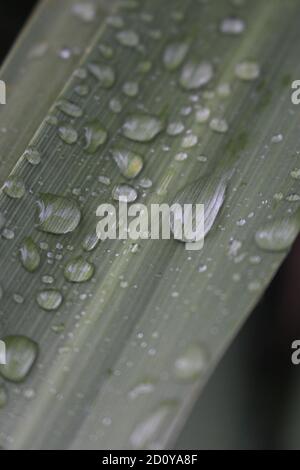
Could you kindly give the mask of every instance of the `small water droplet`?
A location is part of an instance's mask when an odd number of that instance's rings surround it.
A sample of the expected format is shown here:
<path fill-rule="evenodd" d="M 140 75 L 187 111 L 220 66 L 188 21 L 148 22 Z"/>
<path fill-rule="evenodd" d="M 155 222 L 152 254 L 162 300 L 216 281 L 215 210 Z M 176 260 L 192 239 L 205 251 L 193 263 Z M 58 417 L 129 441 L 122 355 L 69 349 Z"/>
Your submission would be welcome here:
<path fill-rule="evenodd" d="M 184 124 L 181 122 L 173 122 L 169 124 L 167 128 L 167 134 L 171 136 L 175 136 L 181 134 L 184 130 Z"/>
<path fill-rule="evenodd" d="M 114 150 L 113 148 L 112 153 L 114 160 L 123 176 L 129 179 L 135 178 L 139 175 L 143 168 L 143 161 L 142 157 L 138 154 L 129 150 L 119 148 Z"/>
<path fill-rule="evenodd" d="M 54 311 L 58 309 L 62 303 L 63 299 L 63 297 L 60 291 L 56 289 L 47 289 L 39 292 L 38 293 L 36 299 L 39 306 L 43 309 L 47 311 Z"/>
<path fill-rule="evenodd" d="M 122 110 L 122 105 L 119 99 L 115 98 L 112 98 L 109 103 L 110 110 L 115 113 L 117 114 L 121 112 Z"/>
<path fill-rule="evenodd" d="M 113 199 L 120 202 L 129 203 L 133 202 L 137 199 L 138 195 L 136 189 L 129 185 L 123 184 L 121 184 L 114 187 L 112 194 Z"/>
<path fill-rule="evenodd" d="M 196 135 L 192 134 L 188 134 L 182 139 L 181 146 L 183 148 L 191 148 L 195 146 L 198 142 L 198 138 Z"/>
<path fill-rule="evenodd" d="M 56 107 L 65 114 L 73 118 L 77 118 L 82 116 L 83 112 L 81 108 L 77 105 L 76 104 L 64 99 L 62 99 L 57 102 Z"/>
<path fill-rule="evenodd" d="M 39 151 L 35 149 L 27 149 L 24 154 L 26 159 L 32 165 L 38 165 L 41 161 L 41 156 Z"/>
<path fill-rule="evenodd" d="M 15 199 L 19 199 L 23 197 L 25 193 L 25 187 L 24 183 L 21 179 L 14 176 L 12 176 L 6 180 L 4 184 L 3 189 L 4 193 L 11 198 Z"/>
<path fill-rule="evenodd" d="M 297 179 L 297 180 L 300 179 L 300 169 L 296 168 L 293 170 L 292 170 L 290 174 L 292 178 Z"/>
<path fill-rule="evenodd" d="M 107 131 L 106 131 L 98 120 L 93 120 L 86 124 L 84 128 L 85 136 L 85 145 L 84 149 L 89 153 L 95 153 L 101 145 L 102 145 L 106 142 L 108 135 Z"/>
<path fill-rule="evenodd" d="M 72 7 L 72 12 L 75 16 L 79 17 L 82 21 L 87 22 L 92 22 L 94 19 L 96 15 L 95 5 L 91 2 L 76 2 Z"/>
<path fill-rule="evenodd" d="M 93 251 L 97 246 L 99 244 L 100 240 L 97 235 L 96 230 L 89 233 L 87 234 L 83 240 L 81 245 L 84 251 L 89 252 Z"/>
<path fill-rule="evenodd" d="M 131 399 L 135 399 L 141 396 L 150 394 L 154 391 L 155 387 L 154 383 L 146 380 L 139 383 L 135 386 L 129 391 L 128 396 Z"/>
<path fill-rule="evenodd" d="M 193 345 L 188 348 L 183 354 L 176 359 L 174 366 L 174 373 L 177 378 L 181 380 L 187 380 L 185 381 L 195 380 L 204 372 L 207 364 L 207 353 L 204 348 L 197 345 Z"/>
<path fill-rule="evenodd" d="M 38 201 L 37 202 L 37 216 L 38 220 L 37 225 L 38 229 L 45 232 L 56 234 L 65 234 L 74 231 L 79 224 L 81 217 L 81 211 L 76 201 L 70 198 L 47 193 L 41 193 Z"/>
<path fill-rule="evenodd" d="M 189 49 L 189 44 L 186 42 L 175 42 L 173 43 L 168 45 L 165 50 L 163 56 L 163 62 L 167 70 L 168 70 L 172 71 L 177 69 L 182 63 L 186 56 Z"/>
<path fill-rule="evenodd" d="M 0 375 L 5 379 L 12 382 L 21 382 L 26 378 L 33 366 L 38 354 L 38 345 L 26 336 L 13 335 L 2 338 L 6 346 L 6 365 L 0 365 Z"/>
<path fill-rule="evenodd" d="M 229 17 L 224 19 L 223 19 L 220 25 L 220 31 L 225 34 L 238 35 L 242 33 L 245 29 L 245 23 L 242 19 L 234 17 Z"/>
<path fill-rule="evenodd" d="M 66 264 L 64 271 L 64 275 L 67 280 L 71 282 L 78 283 L 87 282 L 93 277 L 95 269 L 93 264 L 81 257 L 76 258 L 71 260 Z"/>
<path fill-rule="evenodd" d="M 258 78 L 260 74 L 260 69 L 259 65 L 255 62 L 247 61 L 240 63 L 236 65 L 235 70 L 235 74 L 240 80 L 249 81 L 254 80 Z"/>
<path fill-rule="evenodd" d="M 23 266 L 27 271 L 32 273 L 36 271 L 38 268 L 40 264 L 40 258 L 39 249 L 38 247 L 31 237 L 27 237 L 22 243 L 21 247 L 20 248 L 20 259 Z"/>
<path fill-rule="evenodd" d="M 124 84 L 122 88 L 123 92 L 123 93 L 129 97 L 134 97 L 138 95 L 139 90 L 139 86 L 137 82 L 127 82 L 125 83 Z"/>
<path fill-rule="evenodd" d="M 217 118 L 213 118 L 210 122 L 209 126 L 211 127 L 209 128 L 215 132 L 222 133 L 226 133 L 228 130 L 228 124 L 226 120 L 225 119 Z"/>
<path fill-rule="evenodd" d="M 115 81 L 115 73 L 112 67 L 108 65 L 101 64 L 95 63 L 91 63 L 87 65 L 87 67 L 89 71 L 98 81 L 100 86 L 105 89 L 109 89 L 110 88 L 114 85 Z"/>
<path fill-rule="evenodd" d="M 299 214 L 297 211 L 294 215 L 275 220 L 267 223 L 256 232 L 255 236 L 255 240 L 258 246 L 262 249 L 268 251 L 283 251 L 287 250 L 291 246 L 298 234 L 300 229 L 300 219 Z"/>
<path fill-rule="evenodd" d="M 207 84 L 211 80 L 213 76 L 213 69 L 212 65 L 208 62 L 203 62 L 199 63 L 193 62 L 189 62 L 183 67 L 180 79 L 180 83 L 183 88 L 187 90 L 191 90 L 200 88 Z"/>
<path fill-rule="evenodd" d="M 198 108 L 195 115 L 196 122 L 201 124 L 207 122 L 210 116 L 210 109 L 206 107 L 202 106 Z"/>
<path fill-rule="evenodd" d="M 139 142 L 148 142 L 155 138 L 164 128 L 164 124 L 163 120 L 156 116 L 149 115 L 145 114 L 134 114 L 127 117 L 123 126 L 123 135 L 129 139 Z"/>
<path fill-rule="evenodd" d="M 131 30 L 124 30 L 117 33 L 116 37 L 120 44 L 127 47 L 134 47 L 138 46 L 139 42 L 139 37 L 137 33 Z"/>
<path fill-rule="evenodd" d="M 276 144 L 282 142 L 283 140 L 283 135 L 281 134 L 276 134 L 278 135 L 274 135 L 271 139 L 271 142 Z"/>
<path fill-rule="evenodd" d="M 78 134 L 76 130 L 72 127 L 68 125 L 61 125 L 58 129 L 58 134 L 62 141 L 70 145 L 75 144 L 78 138 Z"/>

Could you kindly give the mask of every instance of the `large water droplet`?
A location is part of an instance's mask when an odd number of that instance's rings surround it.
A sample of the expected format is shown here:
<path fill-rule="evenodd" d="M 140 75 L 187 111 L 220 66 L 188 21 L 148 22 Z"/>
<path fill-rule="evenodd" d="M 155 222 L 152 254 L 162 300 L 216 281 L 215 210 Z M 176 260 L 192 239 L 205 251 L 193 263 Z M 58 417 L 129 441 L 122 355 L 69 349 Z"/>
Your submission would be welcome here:
<path fill-rule="evenodd" d="M 129 139 L 139 142 L 148 142 L 155 138 L 164 128 L 164 124 L 163 120 L 158 117 L 145 114 L 133 114 L 133 115 L 128 116 L 123 126 L 123 135 Z"/>
<path fill-rule="evenodd" d="M 102 145 L 106 142 L 108 134 L 101 124 L 98 120 L 93 120 L 85 125 L 84 129 L 85 133 L 85 138 L 86 142 L 85 146 L 85 150 L 90 153 L 95 153 L 101 145 Z"/>
<path fill-rule="evenodd" d="M 123 176 L 129 179 L 134 178 L 139 175 L 143 168 L 143 160 L 141 156 L 129 150 L 119 148 L 117 149 L 113 149 L 112 152 L 113 157 L 121 172 Z"/>
<path fill-rule="evenodd" d="M 186 204 L 204 204 L 204 236 L 206 236 L 212 228 L 220 210 L 224 202 L 227 185 L 234 171 L 229 171 L 222 176 L 216 175 L 209 175 L 206 177 L 201 178 L 188 185 L 178 192 L 172 203 L 178 204 L 182 207 Z M 171 221 L 171 229 L 174 235 L 175 226 L 174 228 L 174 220 L 179 218 L 175 216 Z M 193 211 L 192 217 L 193 228 L 195 224 L 195 211 Z M 182 242 L 189 242 L 192 240 L 186 240 L 183 234 Z M 184 230 L 181 231 L 184 235 Z"/>
<path fill-rule="evenodd" d="M 255 236 L 255 240 L 258 246 L 262 249 L 268 251 L 284 251 L 288 249 L 292 244 L 296 238 L 300 230 L 300 217 L 298 212 L 292 216 L 274 220 L 267 223 L 256 232 Z"/>
<path fill-rule="evenodd" d="M 205 85 L 212 79 L 213 75 L 213 69 L 212 65 L 208 62 L 203 62 L 199 63 L 193 62 L 188 62 L 183 68 L 181 73 L 180 80 L 181 85 L 184 89 L 189 90 L 197 89 Z"/>
<path fill-rule="evenodd" d="M 115 73 L 111 66 L 95 63 L 90 63 L 87 67 L 90 73 L 98 80 L 99 84 L 102 88 L 108 89 L 112 87 L 114 85 L 115 81 Z"/>
<path fill-rule="evenodd" d="M 6 346 L 6 365 L 0 365 L 0 375 L 8 381 L 17 382 L 23 381 L 29 373 L 37 357 L 38 351 L 38 345 L 33 341 L 27 337 L 15 335 L 13 336 L 8 336 L 3 339 Z"/>
<path fill-rule="evenodd" d="M 164 52 L 163 58 L 163 62 L 166 68 L 166 69 L 171 71 L 175 70 L 181 65 L 183 61 L 186 56 L 189 49 L 189 44 L 186 42 L 174 42 L 176 43 L 169 44 L 166 48 Z"/>
<path fill-rule="evenodd" d="M 47 290 L 40 291 L 37 295 L 36 299 L 39 306 L 43 309 L 47 311 L 54 311 L 58 309 L 62 303 L 63 299 L 61 292 L 56 289 L 45 289 Z"/>
<path fill-rule="evenodd" d="M 21 179 L 14 176 L 11 177 L 5 181 L 3 188 L 4 193 L 11 198 L 15 199 L 19 199 L 23 197 L 25 193 L 25 187 L 24 183 Z"/>
<path fill-rule="evenodd" d="M 137 449 L 146 449 L 150 447 L 153 442 L 157 440 L 159 432 L 161 432 L 166 419 L 173 409 L 175 403 L 163 403 L 143 421 L 136 426 L 130 437 L 130 441 L 133 447 Z"/>
<path fill-rule="evenodd" d="M 33 272 L 37 270 L 40 264 L 40 258 L 39 249 L 35 242 L 33 241 L 31 237 L 27 237 L 23 242 L 20 248 L 20 259 L 23 266 L 26 270 L 32 273 Z"/>
<path fill-rule="evenodd" d="M 81 217 L 81 211 L 76 201 L 70 198 L 47 193 L 41 193 L 37 204 L 38 211 L 37 212 L 38 220 L 37 227 L 42 231 L 54 234 L 65 234 L 75 230 L 79 224 Z"/>
<path fill-rule="evenodd" d="M 181 380 L 194 380 L 198 378 L 204 371 L 206 367 L 207 361 L 207 355 L 206 351 L 198 345 L 193 345 L 188 348 L 185 353 L 178 357 L 175 362 L 174 367 L 174 372 L 176 377 Z"/>
<path fill-rule="evenodd" d="M 80 283 L 89 281 L 92 277 L 94 273 L 94 265 L 81 257 L 76 258 L 71 260 L 66 264 L 64 271 L 64 275 L 67 280 L 71 282 Z"/>

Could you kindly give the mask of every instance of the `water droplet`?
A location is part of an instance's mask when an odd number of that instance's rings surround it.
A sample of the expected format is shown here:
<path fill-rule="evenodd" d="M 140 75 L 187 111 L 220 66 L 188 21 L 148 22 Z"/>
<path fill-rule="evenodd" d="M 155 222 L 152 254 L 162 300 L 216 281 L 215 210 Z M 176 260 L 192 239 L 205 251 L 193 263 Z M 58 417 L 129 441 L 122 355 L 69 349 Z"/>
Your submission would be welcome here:
<path fill-rule="evenodd" d="M 87 234 L 81 244 L 84 251 L 88 252 L 92 251 L 96 248 L 100 241 L 100 240 L 97 235 L 96 230 L 92 232 Z"/>
<path fill-rule="evenodd" d="M 72 11 L 75 16 L 79 17 L 82 21 L 87 22 L 91 22 L 94 20 L 96 13 L 94 4 L 90 2 L 77 2 L 79 3 L 75 3 L 72 7 Z"/>
<path fill-rule="evenodd" d="M 63 299 L 63 297 L 60 291 L 56 289 L 49 289 L 41 291 L 37 294 L 37 295 L 36 299 L 39 306 L 43 309 L 47 311 L 54 311 L 58 309 L 62 303 Z"/>
<path fill-rule="evenodd" d="M 220 25 L 220 31 L 225 34 L 239 35 L 240 34 L 245 30 L 245 22 L 241 19 L 234 17 L 229 17 L 224 19 L 223 19 Z"/>
<path fill-rule="evenodd" d="M 177 69 L 182 63 L 186 56 L 189 49 L 189 44 L 186 42 L 175 42 L 173 43 L 168 45 L 165 50 L 164 53 L 163 58 L 163 62 L 167 70 L 168 70 L 172 71 Z"/>
<path fill-rule="evenodd" d="M 7 380 L 13 382 L 21 382 L 26 378 L 33 366 L 38 354 L 38 345 L 33 341 L 27 337 L 15 335 L 13 336 L 8 336 L 3 339 L 6 346 L 6 365 L 0 365 L 0 375 Z"/>
<path fill-rule="evenodd" d="M 193 345 L 188 348 L 185 353 L 178 357 L 175 362 L 174 367 L 174 373 L 177 378 L 181 380 L 196 380 L 204 371 L 206 367 L 207 363 L 207 353 L 203 348 L 198 345 Z"/>
<path fill-rule="evenodd" d="M 4 385 L 5 384 L 0 384 L 0 409 L 5 407 L 6 404 L 8 399 L 6 389 Z"/>
<path fill-rule="evenodd" d="M 189 62 L 183 67 L 180 79 L 180 83 L 183 88 L 187 90 L 191 90 L 200 88 L 207 84 L 211 80 L 213 76 L 213 69 L 212 65 L 208 62 L 194 63 L 196 62 Z"/>
<path fill-rule="evenodd" d="M 135 386 L 129 391 L 128 396 L 131 399 L 135 399 L 141 396 L 150 394 L 154 391 L 155 387 L 154 383 L 150 381 L 144 381 L 142 382 L 141 382 Z"/>
<path fill-rule="evenodd" d="M 58 130 L 59 137 L 60 137 L 62 141 L 70 145 L 75 144 L 78 138 L 78 134 L 76 130 L 72 127 L 68 125 L 61 125 Z"/>
<path fill-rule="evenodd" d="M 25 187 L 24 183 L 21 179 L 14 176 L 11 177 L 5 181 L 3 188 L 4 193 L 11 198 L 15 199 L 19 199 L 23 197 L 25 193 Z"/>
<path fill-rule="evenodd" d="M 85 135 L 85 150 L 89 153 L 95 153 L 101 145 L 102 145 L 106 142 L 108 135 L 107 131 L 106 131 L 98 120 L 93 120 L 85 125 L 84 129 Z"/>
<path fill-rule="evenodd" d="M 237 77 L 241 80 L 248 81 L 254 80 L 258 78 L 260 74 L 260 69 L 259 65 L 255 62 L 247 61 L 240 63 L 236 65 L 235 69 L 235 73 Z"/>
<path fill-rule="evenodd" d="M 175 136 L 181 134 L 184 130 L 184 124 L 181 122 L 172 122 L 174 123 L 170 123 L 167 128 L 167 134 L 171 136 Z"/>
<path fill-rule="evenodd" d="M 129 185 L 123 184 L 121 184 L 116 186 L 113 190 L 112 195 L 113 199 L 120 202 L 129 203 L 133 202 L 137 199 L 138 195 L 136 189 Z"/>
<path fill-rule="evenodd" d="M 172 204 L 178 204 L 182 207 L 186 204 L 204 204 L 204 236 L 206 236 L 212 228 L 219 212 L 224 202 L 227 185 L 234 171 L 230 171 L 221 176 L 209 175 L 206 177 L 201 178 L 188 185 L 179 191 L 172 202 Z M 171 222 L 171 230 L 174 235 L 174 219 L 181 220 L 183 224 L 182 214 L 175 215 Z M 182 230 L 183 234 L 181 241 L 185 242 L 189 242 L 194 240 L 186 240 L 184 236 L 184 230 Z M 194 228 L 196 220 L 192 220 L 193 226 Z M 192 214 L 193 219 L 195 218 L 195 210 Z"/>
<path fill-rule="evenodd" d="M 297 180 L 300 179 L 300 169 L 296 168 L 293 170 L 292 170 L 290 174 L 292 178 L 297 179 Z"/>
<path fill-rule="evenodd" d="M 128 116 L 123 126 L 123 135 L 129 139 L 139 142 L 148 142 L 155 138 L 164 128 L 164 124 L 163 120 L 158 117 L 145 114 L 133 114 L 133 115 Z"/>
<path fill-rule="evenodd" d="M 283 140 L 283 135 L 281 134 L 276 134 L 278 135 L 274 135 L 271 139 L 271 142 L 276 144 L 282 142 Z"/>
<path fill-rule="evenodd" d="M 269 222 L 262 227 L 256 232 L 255 236 L 255 240 L 258 246 L 262 249 L 268 251 L 285 251 L 291 246 L 298 234 L 300 229 L 300 220 L 299 213 L 297 212 L 292 216 L 286 217 Z"/>
<path fill-rule="evenodd" d="M 202 106 L 197 109 L 195 117 L 196 121 L 196 122 L 201 124 L 205 122 L 209 119 L 210 115 L 210 109 Z"/>
<path fill-rule="evenodd" d="M 124 94 L 130 97 L 134 97 L 138 95 L 139 90 L 139 86 L 138 83 L 134 82 L 125 82 L 127 83 L 124 83 L 122 90 L 123 89 Z"/>
<path fill-rule="evenodd" d="M 286 200 L 289 202 L 298 202 L 300 199 L 300 195 L 294 193 L 292 194 L 287 195 Z"/>
<path fill-rule="evenodd" d="M 64 99 L 61 99 L 61 100 L 57 102 L 56 107 L 61 110 L 64 114 L 73 118 L 77 118 L 82 116 L 83 113 L 81 108 L 77 105 L 76 104 Z"/>
<path fill-rule="evenodd" d="M 195 146 L 198 142 L 198 138 L 196 135 L 192 134 L 187 134 L 182 140 L 181 144 L 182 148 L 191 148 Z"/>
<path fill-rule="evenodd" d="M 64 271 L 64 275 L 67 280 L 71 282 L 78 283 L 86 282 L 90 280 L 93 276 L 95 269 L 93 264 L 81 257 L 76 258 L 71 260 L 66 264 Z"/>
<path fill-rule="evenodd" d="M 102 64 L 94 63 L 90 63 L 87 67 L 90 73 L 98 80 L 99 84 L 102 88 L 108 89 L 112 87 L 114 85 L 115 81 L 115 73 L 111 66 Z"/>
<path fill-rule="evenodd" d="M 143 168 L 143 160 L 141 156 L 129 150 L 119 148 L 114 150 L 113 148 L 112 153 L 114 160 L 118 166 L 123 176 L 129 179 L 134 178 L 139 175 Z"/>
<path fill-rule="evenodd" d="M 108 18 L 107 16 L 106 23 L 109 25 L 116 28 L 122 28 L 124 25 L 124 21 L 122 17 L 120 16 L 109 16 Z"/>
<path fill-rule="evenodd" d="M 137 33 L 131 30 L 126 30 L 118 32 L 116 36 L 121 45 L 128 47 L 134 47 L 138 46 L 139 42 L 139 37 Z"/>
<path fill-rule="evenodd" d="M 37 270 L 40 264 L 40 258 L 39 249 L 35 242 L 33 241 L 31 237 L 27 237 L 23 242 L 20 248 L 20 259 L 23 266 L 27 271 L 32 273 L 33 272 Z"/>
<path fill-rule="evenodd" d="M 81 211 L 76 201 L 70 198 L 47 193 L 41 193 L 37 204 L 38 212 L 37 210 L 38 221 L 37 226 L 39 230 L 49 233 L 56 234 L 65 234 L 74 231 L 79 224 L 81 217 Z"/>
<path fill-rule="evenodd" d="M 26 159 L 32 165 L 38 165 L 41 161 L 41 156 L 39 151 L 35 149 L 27 149 L 24 154 Z"/>
<path fill-rule="evenodd" d="M 187 159 L 188 158 L 188 154 L 184 152 L 180 152 L 176 154 L 174 158 L 177 161 L 183 161 Z"/>
<path fill-rule="evenodd" d="M 147 449 L 152 443 L 154 439 L 155 441 L 164 424 L 166 419 L 173 409 L 175 404 L 166 402 L 162 404 L 143 421 L 136 426 L 130 437 L 130 441 L 133 447 L 137 449 Z"/>
<path fill-rule="evenodd" d="M 228 130 L 228 124 L 226 120 L 225 119 L 217 118 L 213 118 L 210 122 L 209 126 L 211 127 L 209 128 L 215 132 L 222 133 L 226 133 Z"/>
<path fill-rule="evenodd" d="M 100 44 L 99 47 L 99 49 L 103 57 L 107 59 L 111 59 L 113 57 L 114 53 L 113 49 L 109 46 L 104 44 Z"/>
<path fill-rule="evenodd" d="M 122 105 L 119 99 L 115 98 L 112 98 L 109 103 L 110 110 L 115 113 L 117 114 L 121 112 L 122 110 Z"/>

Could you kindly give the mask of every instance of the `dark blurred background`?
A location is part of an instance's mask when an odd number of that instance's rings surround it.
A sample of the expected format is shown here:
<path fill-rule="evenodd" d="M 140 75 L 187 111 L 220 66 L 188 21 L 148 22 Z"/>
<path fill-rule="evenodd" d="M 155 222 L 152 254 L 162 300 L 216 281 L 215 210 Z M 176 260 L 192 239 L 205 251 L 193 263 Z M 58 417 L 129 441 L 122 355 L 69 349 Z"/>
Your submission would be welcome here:
<path fill-rule="evenodd" d="M 1 0 L 1 17 L 0 40 L 0 58 L 1 64 L 14 40 L 20 31 L 24 23 L 34 7 L 38 2 L 37 0 Z"/>
<path fill-rule="evenodd" d="M 290 254 L 263 298 L 222 360 L 205 389 L 177 444 L 177 448 L 203 449 L 207 448 L 274 449 L 300 449 L 300 364 L 297 368 L 291 364 L 291 344 L 294 339 L 300 339 L 300 240 L 298 240 Z M 2 63 L 11 46 L 33 8 L 39 2 L 32 0 L 1 0 L 0 61 Z"/>

